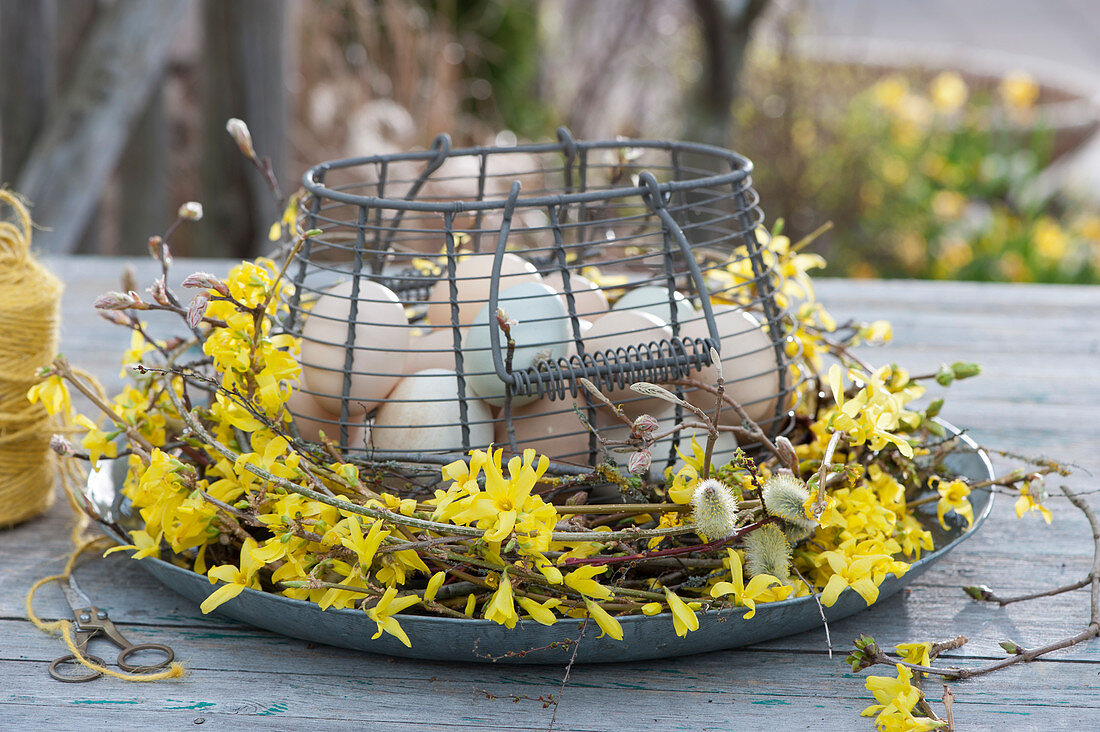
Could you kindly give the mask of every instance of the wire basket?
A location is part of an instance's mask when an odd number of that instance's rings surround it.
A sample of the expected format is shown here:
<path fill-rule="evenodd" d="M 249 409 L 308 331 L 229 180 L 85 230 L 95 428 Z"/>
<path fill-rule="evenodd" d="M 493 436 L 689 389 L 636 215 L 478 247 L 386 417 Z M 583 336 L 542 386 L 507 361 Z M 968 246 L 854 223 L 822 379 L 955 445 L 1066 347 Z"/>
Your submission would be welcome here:
<path fill-rule="evenodd" d="M 788 335 L 783 311 L 774 297 L 781 278 L 763 254 L 757 231 L 764 218 L 751 183 L 752 162 L 735 152 L 693 143 L 642 140 L 578 141 L 561 128 L 557 143 L 454 149 L 444 134 L 427 151 L 340 160 L 319 164 L 305 173 L 300 227 L 321 232 L 305 239 L 289 271 L 295 286 L 283 328 L 302 339 L 302 386 L 289 406 L 303 439 L 317 441 L 321 430 L 349 456 L 438 466 L 492 442 L 515 454 L 531 447 L 550 457 L 557 473 L 586 472 L 602 458 L 599 439 L 624 440 L 631 430 L 593 399 L 578 380 L 591 380 L 632 418 L 650 412 L 665 428 L 694 418 L 682 408 L 628 390 L 633 381 L 654 382 L 709 408 L 715 400 L 682 380 L 713 381 L 710 347 L 720 352 L 726 389 L 773 436 L 790 428 L 794 386 L 785 348 Z M 696 427 L 667 437 L 652 450 L 654 471 L 674 462 L 678 444 L 705 431 Z M 721 462 L 737 445 L 725 432 L 714 455 Z M 727 408 L 720 423 L 735 426 L 739 418 Z"/>

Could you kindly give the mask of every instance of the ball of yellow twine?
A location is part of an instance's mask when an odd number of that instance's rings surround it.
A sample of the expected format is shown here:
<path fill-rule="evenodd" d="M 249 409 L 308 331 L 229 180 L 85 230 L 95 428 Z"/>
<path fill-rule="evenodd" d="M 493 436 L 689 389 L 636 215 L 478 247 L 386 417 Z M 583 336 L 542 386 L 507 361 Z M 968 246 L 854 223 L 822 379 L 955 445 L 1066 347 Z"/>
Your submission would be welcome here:
<path fill-rule="evenodd" d="M 13 220 L 0 220 L 0 528 L 16 524 L 40 514 L 52 505 L 57 477 L 57 460 L 49 444 L 57 425 L 40 404 L 31 404 L 27 398 L 27 391 L 41 380 L 37 372 L 51 363 L 57 350 L 62 283 L 30 255 L 31 219 L 23 203 L 10 191 L 0 189 L 0 202 L 11 209 Z"/>

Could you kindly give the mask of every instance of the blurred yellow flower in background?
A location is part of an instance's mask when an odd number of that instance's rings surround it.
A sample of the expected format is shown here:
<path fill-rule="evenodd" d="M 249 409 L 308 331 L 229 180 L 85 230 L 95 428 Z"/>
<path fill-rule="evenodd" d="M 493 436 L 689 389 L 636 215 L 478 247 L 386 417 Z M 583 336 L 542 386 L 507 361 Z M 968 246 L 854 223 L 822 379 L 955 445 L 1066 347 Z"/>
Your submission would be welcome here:
<path fill-rule="evenodd" d="M 901 75 L 891 75 L 878 82 L 873 89 L 874 100 L 881 107 L 892 110 L 896 109 L 908 92 L 908 81 Z"/>
<path fill-rule="evenodd" d="M 946 71 L 937 75 L 932 82 L 930 91 L 933 105 L 938 112 L 949 113 L 959 110 L 967 101 L 969 94 L 969 90 L 967 85 L 960 74 L 954 71 Z"/>
<path fill-rule="evenodd" d="M 1004 76 L 998 88 L 998 94 L 1005 105 L 1011 109 L 1019 111 L 1031 109 L 1038 100 L 1040 89 L 1038 84 L 1034 77 L 1025 71 L 1015 70 Z"/>

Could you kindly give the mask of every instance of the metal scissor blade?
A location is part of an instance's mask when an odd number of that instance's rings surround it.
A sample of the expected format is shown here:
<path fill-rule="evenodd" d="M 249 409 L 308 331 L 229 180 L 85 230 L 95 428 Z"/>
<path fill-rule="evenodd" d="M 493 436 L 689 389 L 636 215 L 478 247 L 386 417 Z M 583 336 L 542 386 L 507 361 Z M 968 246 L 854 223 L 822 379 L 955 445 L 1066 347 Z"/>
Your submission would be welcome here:
<path fill-rule="evenodd" d="M 92 603 L 88 596 L 81 590 L 74 577 L 70 575 L 65 583 L 61 583 L 61 587 L 69 604 L 74 612 L 80 609 L 91 607 Z"/>

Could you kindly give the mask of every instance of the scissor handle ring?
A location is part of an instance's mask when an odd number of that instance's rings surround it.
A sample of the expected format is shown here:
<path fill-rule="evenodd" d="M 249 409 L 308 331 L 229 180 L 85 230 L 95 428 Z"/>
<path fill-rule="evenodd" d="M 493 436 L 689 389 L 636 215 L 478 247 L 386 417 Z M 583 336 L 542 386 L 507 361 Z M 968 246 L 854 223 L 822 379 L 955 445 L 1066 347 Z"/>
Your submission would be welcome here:
<path fill-rule="evenodd" d="M 128 646 L 119 653 L 117 661 L 118 666 L 129 673 L 143 673 L 153 671 L 167 667 L 174 659 L 174 652 L 169 646 L 157 643 L 142 643 Z M 155 664 L 134 666 L 127 663 L 126 659 L 133 653 L 147 650 L 164 652 L 165 658 L 160 662 Z"/>
<path fill-rule="evenodd" d="M 48 670 L 51 677 L 59 681 L 69 683 L 87 682 L 96 679 L 103 675 L 101 671 L 97 671 L 92 669 L 88 669 L 89 673 L 82 675 L 68 675 L 60 673 L 57 669 L 61 664 L 78 662 L 77 656 L 71 654 L 67 654 L 52 661 L 49 666 Z M 105 666 L 105 662 L 101 658 L 91 655 L 86 655 L 83 659 L 99 666 Z"/>

